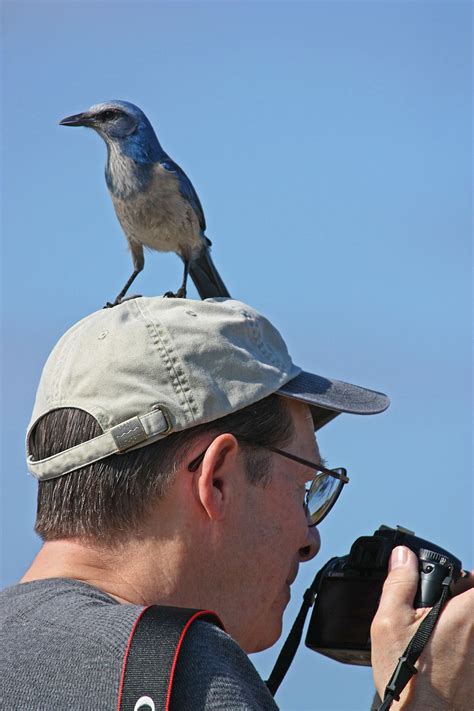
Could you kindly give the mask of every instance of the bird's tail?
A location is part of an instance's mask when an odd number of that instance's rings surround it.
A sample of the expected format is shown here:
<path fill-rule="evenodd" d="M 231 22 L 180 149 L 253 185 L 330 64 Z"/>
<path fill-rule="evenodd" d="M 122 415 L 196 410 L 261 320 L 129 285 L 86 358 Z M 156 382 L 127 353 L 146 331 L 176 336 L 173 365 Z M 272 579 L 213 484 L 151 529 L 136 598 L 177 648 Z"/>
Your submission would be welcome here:
<path fill-rule="evenodd" d="M 189 273 L 195 285 L 201 299 L 217 297 L 231 297 L 212 260 L 209 247 L 207 246 L 202 251 L 200 256 L 190 263 Z"/>

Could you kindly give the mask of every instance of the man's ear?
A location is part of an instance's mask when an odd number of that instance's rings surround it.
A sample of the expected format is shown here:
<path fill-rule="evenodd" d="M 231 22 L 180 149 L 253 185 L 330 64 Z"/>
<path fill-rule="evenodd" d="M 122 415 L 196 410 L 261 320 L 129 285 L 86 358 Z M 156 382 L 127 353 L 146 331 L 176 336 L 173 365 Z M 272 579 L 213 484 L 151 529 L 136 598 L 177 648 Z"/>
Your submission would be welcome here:
<path fill-rule="evenodd" d="M 239 446 L 235 437 L 228 432 L 217 436 L 208 448 L 201 465 L 195 475 L 195 489 L 201 505 L 211 520 L 220 520 L 224 517 L 230 501 L 238 484 L 239 477 L 236 470 L 241 466 L 239 460 Z"/>

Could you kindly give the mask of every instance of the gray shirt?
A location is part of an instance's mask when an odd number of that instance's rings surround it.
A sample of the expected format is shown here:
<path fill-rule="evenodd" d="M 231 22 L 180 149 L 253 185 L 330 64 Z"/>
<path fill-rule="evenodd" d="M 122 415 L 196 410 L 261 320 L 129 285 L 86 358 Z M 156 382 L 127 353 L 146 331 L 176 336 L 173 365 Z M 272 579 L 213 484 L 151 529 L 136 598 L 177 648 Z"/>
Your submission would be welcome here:
<path fill-rule="evenodd" d="M 116 709 L 120 677 L 124 653 L 133 624 L 143 607 L 121 604 L 103 592 L 87 584 L 69 579 L 47 579 L 16 585 L 0 592 L 1 661 L 0 666 L 0 708 L 6 710 L 102 711 Z M 198 620 L 191 627 L 185 638 L 176 669 L 171 705 L 172 711 L 243 711 L 248 710 L 277 711 L 277 706 L 248 657 L 231 637 L 213 625 Z"/>

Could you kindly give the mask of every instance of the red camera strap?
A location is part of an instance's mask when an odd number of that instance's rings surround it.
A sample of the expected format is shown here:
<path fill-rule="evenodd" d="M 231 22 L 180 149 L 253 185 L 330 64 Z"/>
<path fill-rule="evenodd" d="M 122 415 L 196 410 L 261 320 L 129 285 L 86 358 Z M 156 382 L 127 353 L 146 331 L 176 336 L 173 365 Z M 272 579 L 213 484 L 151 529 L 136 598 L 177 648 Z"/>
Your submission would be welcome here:
<path fill-rule="evenodd" d="M 152 605 L 143 609 L 133 625 L 125 651 L 118 696 L 117 711 L 169 711 L 176 666 L 184 638 L 190 627 L 197 620 L 204 620 L 223 629 L 223 625 L 215 613 L 209 611 Z"/>

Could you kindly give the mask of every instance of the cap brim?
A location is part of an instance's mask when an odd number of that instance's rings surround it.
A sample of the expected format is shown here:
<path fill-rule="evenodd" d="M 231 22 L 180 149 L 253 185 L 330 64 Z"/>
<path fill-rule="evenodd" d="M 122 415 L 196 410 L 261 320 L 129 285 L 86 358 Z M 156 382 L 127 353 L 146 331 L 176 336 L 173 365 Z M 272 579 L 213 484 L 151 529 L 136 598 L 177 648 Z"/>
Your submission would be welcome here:
<path fill-rule="evenodd" d="M 384 411 L 390 405 L 390 400 L 385 394 L 341 381 L 328 379 L 308 372 L 303 371 L 279 389 L 278 393 L 283 396 L 291 398 L 307 404 L 311 407 L 315 430 L 319 429 L 328 422 L 341 413 L 364 415 L 376 414 Z"/>

